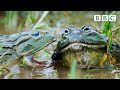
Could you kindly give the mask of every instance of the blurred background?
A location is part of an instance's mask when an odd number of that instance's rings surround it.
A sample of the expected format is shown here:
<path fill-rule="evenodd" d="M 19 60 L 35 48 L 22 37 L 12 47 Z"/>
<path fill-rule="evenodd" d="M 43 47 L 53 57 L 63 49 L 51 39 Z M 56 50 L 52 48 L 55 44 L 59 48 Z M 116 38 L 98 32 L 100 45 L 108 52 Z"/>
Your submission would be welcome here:
<path fill-rule="evenodd" d="M 110 22 L 110 24 L 112 24 L 113 34 L 112 37 L 118 39 L 115 41 L 120 41 L 119 38 L 120 32 L 119 28 L 120 24 L 120 11 L 0 11 L 0 34 L 10 34 L 23 31 L 29 30 L 38 29 L 42 31 L 48 30 L 46 31 L 51 32 L 55 32 L 57 30 L 56 34 L 57 33 L 62 31 L 61 30 L 62 28 L 75 27 L 81 27 L 83 25 L 89 25 L 96 29 L 97 30 L 103 33 L 104 33 L 103 29 L 105 28 L 105 24 L 109 22 L 101 22 L 103 21 L 98 22 L 94 22 L 94 15 L 110 15 L 112 14 L 117 15 L 117 21 L 115 22 Z"/>

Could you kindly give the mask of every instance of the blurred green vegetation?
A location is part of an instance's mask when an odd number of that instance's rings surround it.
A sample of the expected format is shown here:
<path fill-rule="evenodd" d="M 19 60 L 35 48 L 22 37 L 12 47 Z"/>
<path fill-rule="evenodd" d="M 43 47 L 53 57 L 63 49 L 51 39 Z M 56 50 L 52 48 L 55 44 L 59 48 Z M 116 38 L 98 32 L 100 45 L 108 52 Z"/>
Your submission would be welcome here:
<path fill-rule="evenodd" d="M 51 11 L 43 18 L 45 19 L 41 21 L 39 26 L 40 30 L 42 28 L 55 28 L 53 27 L 60 28 L 65 28 L 70 26 L 71 27 L 75 27 L 73 26 L 79 27 L 85 24 L 87 24 L 91 21 L 93 21 L 93 16 L 94 12 L 96 14 L 101 13 L 103 12 L 98 12 L 82 11 Z M 1 12 L 5 14 L 0 18 L 3 25 L 5 26 L 6 30 L 14 30 L 19 31 L 19 30 L 21 31 L 27 29 L 32 29 L 37 22 L 38 22 L 41 17 L 45 15 L 45 11 L 3 11 L 5 12 Z M 86 18 L 83 18 L 84 17 Z"/>
<path fill-rule="evenodd" d="M 80 26 L 87 24 L 85 25 L 89 25 L 95 28 L 101 32 L 103 32 L 105 35 L 105 27 L 107 27 L 103 25 L 107 22 L 94 22 L 93 19 L 93 15 L 97 15 L 110 14 L 116 14 L 117 16 L 117 21 L 115 22 L 109 22 L 113 25 L 112 27 L 113 31 L 118 33 L 119 34 L 120 30 L 119 32 L 120 22 L 120 12 L 118 11 L 49 11 L 51 12 L 47 11 L 4 11 L 0 13 L 4 13 L 3 16 L 0 16 L 1 22 L 3 26 L 4 26 L 6 30 L 16 30 L 16 32 L 18 31 L 29 30 L 33 29 L 33 28 L 40 19 L 40 17 L 41 19 L 43 15 L 45 17 L 42 19 L 37 27 L 37 29 L 44 29 L 55 28 L 59 28 L 76 27 L 82 27 Z M 47 13 L 45 16 L 45 12 L 48 12 L 50 13 Z"/>
<path fill-rule="evenodd" d="M 13 29 L 17 27 L 18 21 L 17 22 L 18 18 L 18 11 L 5 11 L 5 16 L 3 20 L 3 21 L 5 28 L 9 29 L 9 30 Z"/>
<path fill-rule="evenodd" d="M 73 61 L 70 68 L 70 74 L 69 78 L 72 79 L 76 79 L 76 72 L 77 60 L 76 61 L 73 57 Z"/>

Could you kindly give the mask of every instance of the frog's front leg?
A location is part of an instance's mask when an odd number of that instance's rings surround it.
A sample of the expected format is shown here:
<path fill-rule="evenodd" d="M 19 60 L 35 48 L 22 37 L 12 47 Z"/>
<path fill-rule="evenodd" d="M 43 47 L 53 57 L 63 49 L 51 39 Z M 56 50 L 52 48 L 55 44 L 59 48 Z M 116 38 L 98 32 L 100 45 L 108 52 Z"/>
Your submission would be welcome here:
<path fill-rule="evenodd" d="M 37 67 L 35 68 L 40 67 L 41 67 L 40 63 L 41 64 L 40 62 L 36 60 L 34 56 L 35 56 L 35 54 L 38 54 L 36 53 L 34 54 L 30 54 L 32 55 L 26 56 L 24 56 L 21 61 L 20 66 L 24 67 L 25 68 L 32 68 Z"/>
<path fill-rule="evenodd" d="M 34 67 L 34 66 L 32 62 L 34 55 L 33 54 L 28 56 L 23 56 L 22 60 L 21 58 L 20 66 L 25 68 L 30 67 Z"/>

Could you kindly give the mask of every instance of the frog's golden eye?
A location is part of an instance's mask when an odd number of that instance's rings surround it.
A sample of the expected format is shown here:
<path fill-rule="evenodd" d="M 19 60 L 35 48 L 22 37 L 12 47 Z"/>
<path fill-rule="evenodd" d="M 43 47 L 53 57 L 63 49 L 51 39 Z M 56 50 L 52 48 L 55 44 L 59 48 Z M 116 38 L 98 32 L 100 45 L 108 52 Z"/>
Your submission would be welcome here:
<path fill-rule="evenodd" d="M 67 29 L 65 29 L 64 33 L 67 34 L 69 33 L 69 30 Z"/>

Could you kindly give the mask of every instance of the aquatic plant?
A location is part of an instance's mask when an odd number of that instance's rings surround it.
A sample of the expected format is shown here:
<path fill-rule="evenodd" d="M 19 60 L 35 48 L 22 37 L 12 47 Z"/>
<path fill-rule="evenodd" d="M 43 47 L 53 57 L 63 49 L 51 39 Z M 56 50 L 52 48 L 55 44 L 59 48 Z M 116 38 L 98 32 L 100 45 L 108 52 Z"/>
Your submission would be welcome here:
<path fill-rule="evenodd" d="M 70 74 L 69 78 L 72 79 L 76 79 L 76 68 L 77 62 L 73 57 L 73 61 L 70 68 Z"/>
<path fill-rule="evenodd" d="M 112 27 L 113 27 L 111 22 L 109 21 L 105 22 L 104 24 L 102 33 L 104 34 L 109 38 L 107 46 L 107 53 L 109 53 L 111 47 L 112 41 Z"/>
<path fill-rule="evenodd" d="M 40 28 L 40 25 L 43 20 L 49 12 L 50 11 L 44 11 L 44 12 L 38 21 L 34 26 L 32 29 L 33 30 L 37 28 Z"/>
<path fill-rule="evenodd" d="M 27 17 L 25 21 L 25 25 L 23 26 L 31 28 L 35 25 L 33 24 L 36 24 L 36 22 L 39 18 L 39 11 L 29 11 L 27 15 Z"/>
<path fill-rule="evenodd" d="M 101 65 L 102 65 L 104 61 L 108 60 L 109 62 L 109 64 L 108 65 L 113 63 L 116 61 L 110 61 L 113 60 L 110 53 L 109 53 L 111 49 L 112 45 L 113 35 L 113 31 L 119 29 L 120 27 L 120 26 L 117 26 L 116 22 L 107 21 L 103 23 L 102 26 L 102 33 L 106 35 L 105 36 L 109 37 L 108 38 L 107 49 L 107 56 L 105 55 L 103 56 L 103 60 L 101 61 Z M 114 11 L 110 12 L 105 12 L 105 14 L 110 15 L 117 15 L 118 12 Z M 118 24 L 118 21 L 117 22 Z"/>
<path fill-rule="evenodd" d="M 24 19 L 21 21 L 20 22 L 19 27 L 18 25 L 17 31 L 21 31 L 23 29 L 28 29 L 32 30 L 31 29 L 33 30 L 36 29 L 34 30 L 41 29 L 49 26 L 47 25 L 49 24 L 42 22 L 44 18 L 45 18 L 49 11 L 44 11 L 42 15 L 41 14 L 43 12 L 41 11 L 28 11 L 27 14 L 26 18 L 24 14 Z M 22 12 L 22 13 L 26 13 L 24 12 L 26 11 Z M 41 17 L 39 16 L 41 15 Z"/>

